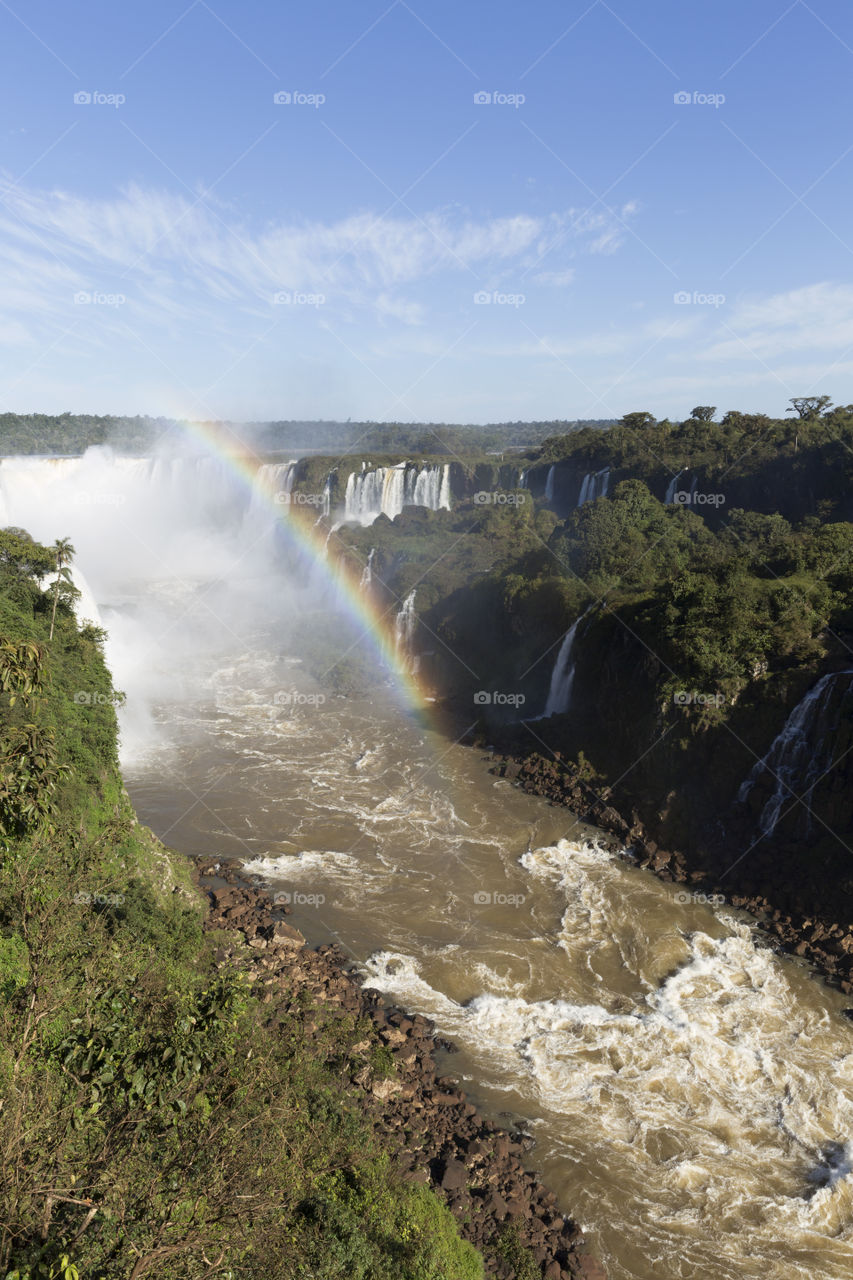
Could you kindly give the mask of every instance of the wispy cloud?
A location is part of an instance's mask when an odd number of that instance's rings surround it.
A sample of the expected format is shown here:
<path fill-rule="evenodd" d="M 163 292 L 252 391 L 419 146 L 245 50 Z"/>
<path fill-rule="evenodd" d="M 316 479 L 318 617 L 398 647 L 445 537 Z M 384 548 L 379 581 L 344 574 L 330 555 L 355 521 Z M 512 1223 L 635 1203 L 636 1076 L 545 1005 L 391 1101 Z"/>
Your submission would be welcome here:
<path fill-rule="evenodd" d="M 465 287 L 521 269 L 554 245 L 555 265 L 539 275 L 541 284 L 568 284 L 574 270 L 564 264 L 579 251 L 606 252 L 619 244 L 622 230 L 605 215 L 589 218 L 570 210 L 537 217 L 522 215 L 476 219 L 442 211 L 414 216 L 382 216 L 366 211 L 327 223 L 292 220 L 259 226 L 210 200 L 132 186 L 110 199 L 85 198 L 65 191 L 27 190 L 8 184 L 0 187 L 0 262 L 3 272 L 0 322 L 19 324 L 30 318 L 62 323 L 79 290 L 125 295 L 135 319 L 176 326 L 200 321 L 205 329 L 233 324 L 235 312 L 267 316 L 277 290 L 300 290 L 323 295 L 329 308 L 364 309 L 378 321 L 394 319 L 405 324 L 422 324 L 428 311 L 428 295 L 409 296 L 409 292 L 443 273 L 466 277 Z"/>

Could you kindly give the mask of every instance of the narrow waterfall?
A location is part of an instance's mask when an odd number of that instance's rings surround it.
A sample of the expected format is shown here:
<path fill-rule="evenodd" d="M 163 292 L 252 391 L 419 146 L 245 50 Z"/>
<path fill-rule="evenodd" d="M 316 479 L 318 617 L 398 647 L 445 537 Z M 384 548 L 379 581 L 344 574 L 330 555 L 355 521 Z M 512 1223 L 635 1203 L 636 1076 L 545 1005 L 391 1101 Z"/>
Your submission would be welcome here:
<path fill-rule="evenodd" d="M 675 474 L 670 481 L 667 488 L 664 500 L 665 504 L 669 505 L 673 503 L 679 480 L 682 475 L 686 474 L 687 469 L 682 469 Z"/>
<path fill-rule="evenodd" d="M 451 510 L 450 464 L 445 464 L 442 468 L 442 473 L 439 494 L 438 509 L 447 510 Z"/>
<path fill-rule="evenodd" d="M 590 472 L 585 475 L 581 487 L 577 504 L 578 508 L 588 501 L 593 501 L 600 497 L 607 496 L 610 476 L 610 468 L 605 468 L 595 473 Z"/>
<path fill-rule="evenodd" d="M 589 612 L 588 608 L 584 613 L 577 618 L 565 635 L 559 650 L 552 673 L 548 695 L 542 718 L 566 713 L 570 705 L 575 672 L 573 650 L 578 628 Z"/>
<path fill-rule="evenodd" d="M 331 482 L 333 471 L 327 475 L 322 494 L 322 517 L 328 518 L 330 514 L 331 504 Z"/>
<path fill-rule="evenodd" d="M 398 654 L 406 658 L 412 671 L 416 671 L 418 662 L 412 651 L 417 618 L 415 611 L 416 590 L 414 588 L 403 602 L 402 606 L 395 618 L 395 644 Z"/>
<path fill-rule="evenodd" d="M 775 788 L 759 815 L 758 828 L 763 836 L 771 836 L 780 818 L 783 806 L 788 802 L 794 807 L 799 800 L 805 805 L 807 829 L 811 824 L 811 791 L 832 763 L 832 751 L 843 708 L 843 699 L 838 699 L 833 716 L 834 681 L 853 676 L 853 668 L 824 675 L 806 694 L 796 706 L 765 756 L 756 763 L 739 790 L 737 798 L 743 804 L 761 777 L 766 774 L 775 779 Z"/>
<path fill-rule="evenodd" d="M 371 586 L 372 580 L 372 566 L 375 554 L 375 548 L 371 547 L 360 581 L 360 586 L 362 590 L 367 590 Z"/>
<path fill-rule="evenodd" d="M 382 514 L 393 520 L 407 506 L 422 506 L 434 511 L 451 508 L 450 481 L 450 466 L 437 464 L 418 467 L 414 464 L 403 462 L 392 466 L 367 469 L 363 462 L 361 472 L 350 472 L 345 489 L 344 522 L 354 522 L 365 526 L 371 524 Z"/>
<path fill-rule="evenodd" d="M 547 475 L 544 495 L 546 502 L 552 502 L 554 497 L 554 488 L 555 466 L 551 465 Z"/>
<path fill-rule="evenodd" d="M 520 469 L 517 487 L 524 490 L 527 486 L 528 468 Z"/>

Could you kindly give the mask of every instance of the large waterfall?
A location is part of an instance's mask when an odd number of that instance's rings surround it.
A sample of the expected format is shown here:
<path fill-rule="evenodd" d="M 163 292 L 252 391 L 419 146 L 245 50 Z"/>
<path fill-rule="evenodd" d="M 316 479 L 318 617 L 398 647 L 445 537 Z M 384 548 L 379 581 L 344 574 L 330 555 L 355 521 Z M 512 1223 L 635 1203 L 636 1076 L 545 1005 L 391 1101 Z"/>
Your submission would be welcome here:
<path fill-rule="evenodd" d="M 589 472 L 584 477 L 581 487 L 577 505 L 579 507 L 589 501 L 593 501 L 601 497 L 607 496 L 611 469 L 606 467 L 597 472 Z"/>
<path fill-rule="evenodd" d="M 544 495 L 546 502 L 552 502 L 554 498 L 555 467 L 552 463 L 547 474 Z"/>
<path fill-rule="evenodd" d="M 351 472 L 348 478 L 345 493 L 344 521 L 369 526 L 381 513 L 393 519 L 408 506 L 422 506 L 434 511 L 450 508 L 450 466 L 438 464 L 419 466 L 403 461 L 392 466 L 369 469 L 363 463 L 361 472 Z"/>
<path fill-rule="evenodd" d="M 772 793 L 764 805 L 758 820 L 758 828 L 763 836 L 771 836 L 779 822 L 785 803 L 792 809 L 804 805 L 806 834 L 811 825 L 811 798 L 813 789 L 833 763 L 832 754 L 844 706 L 844 698 L 837 696 L 835 681 L 853 676 L 853 668 L 824 675 L 798 703 L 764 757 L 757 761 L 738 793 L 738 800 L 745 803 L 756 784 L 765 777 L 775 781 Z"/>

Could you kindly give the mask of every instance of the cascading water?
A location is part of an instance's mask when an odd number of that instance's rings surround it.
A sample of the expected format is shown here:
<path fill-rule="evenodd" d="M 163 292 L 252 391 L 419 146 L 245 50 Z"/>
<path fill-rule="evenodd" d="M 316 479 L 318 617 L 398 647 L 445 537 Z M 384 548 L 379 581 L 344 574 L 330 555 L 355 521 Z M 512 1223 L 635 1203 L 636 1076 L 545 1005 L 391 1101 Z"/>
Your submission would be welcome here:
<path fill-rule="evenodd" d="M 298 462 L 294 461 L 262 464 L 256 474 L 243 524 L 243 536 L 253 541 L 262 540 L 269 543 L 274 538 L 275 526 L 270 520 L 270 505 L 275 504 L 283 517 L 289 510 Z"/>
<path fill-rule="evenodd" d="M 601 497 L 607 496 L 609 486 L 610 468 L 605 468 L 595 473 L 588 473 L 584 476 L 577 504 L 578 508 L 588 501 L 593 501 Z"/>
<path fill-rule="evenodd" d="M 517 487 L 521 489 L 526 489 L 527 485 L 528 469 L 524 468 L 520 470 L 518 480 Z"/>
<path fill-rule="evenodd" d="M 548 696 L 542 718 L 566 713 L 570 705 L 575 672 L 573 653 L 578 628 L 589 612 L 588 608 L 584 614 L 579 616 L 565 635 L 557 655 L 551 678 Z"/>
<path fill-rule="evenodd" d="M 140 725 L 140 752 L 128 754 L 128 721 L 123 719 L 124 778 L 140 819 L 180 851 L 241 862 L 294 896 L 294 922 L 315 945 L 335 938 L 360 960 L 362 972 L 393 1001 L 432 1017 L 458 1047 L 452 1070 L 489 1116 L 515 1115 L 536 1137 L 535 1163 L 616 1280 L 849 1280 L 853 1273 L 853 1029 L 842 1015 L 849 998 L 820 984 L 758 940 L 742 914 L 707 907 L 700 895 L 660 882 L 585 839 L 561 841 L 570 815 L 485 772 L 479 755 L 400 713 L 393 688 L 381 681 L 321 700 L 308 667 L 321 671 L 349 648 L 341 612 L 320 636 L 332 600 L 294 577 L 291 555 L 274 556 L 247 536 L 245 483 L 212 461 L 130 460 L 95 453 L 63 463 L 23 460 L 0 463 L 3 522 L 25 527 L 43 543 L 70 536 L 110 632 L 109 661 L 131 709 L 150 694 L 156 733 Z M 401 644 L 417 642 L 411 594 L 397 631 Z M 297 888 L 308 903 L 324 894 L 323 908 L 295 905 Z M 292 531 L 265 506 L 284 538 Z"/>
<path fill-rule="evenodd" d="M 844 697 L 836 698 L 835 681 L 853 676 L 853 668 L 824 675 L 798 703 L 764 757 L 756 763 L 739 790 L 737 800 L 743 804 L 764 774 L 775 779 L 774 790 L 762 809 L 757 826 L 764 837 L 772 836 L 787 801 L 793 807 L 800 803 L 804 806 L 806 835 L 811 825 L 811 795 L 814 787 L 832 763 L 832 751 L 844 706 Z"/>
<path fill-rule="evenodd" d="M 686 469 L 682 469 L 675 474 L 671 479 L 668 485 L 665 496 L 664 501 L 667 506 L 674 502 L 675 494 L 677 491 L 678 482 L 683 474 L 687 473 Z"/>
<path fill-rule="evenodd" d="M 415 608 L 416 590 L 412 590 L 403 602 L 402 606 L 395 618 L 395 643 L 398 653 L 406 658 L 412 671 L 416 671 L 418 663 L 416 658 L 412 651 L 417 618 Z"/>
<path fill-rule="evenodd" d="M 401 513 L 406 506 L 422 506 L 434 511 L 451 508 L 450 464 L 418 466 L 403 462 L 392 466 L 369 469 L 362 462 L 362 472 L 349 474 L 345 492 L 344 522 L 358 523 L 364 526 L 372 524 L 382 513 L 392 520 Z"/>
<path fill-rule="evenodd" d="M 372 583 L 372 567 L 376 549 L 371 546 L 368 556 L 360 581 L 360 586 L 362 590 L 368 590 Z"/>
<path fill-rule="evenodd" d="M 546 502 L 552 502 L 554 497 L 555 465 L 551 465 L 547 474 L 544 495 Z"/>

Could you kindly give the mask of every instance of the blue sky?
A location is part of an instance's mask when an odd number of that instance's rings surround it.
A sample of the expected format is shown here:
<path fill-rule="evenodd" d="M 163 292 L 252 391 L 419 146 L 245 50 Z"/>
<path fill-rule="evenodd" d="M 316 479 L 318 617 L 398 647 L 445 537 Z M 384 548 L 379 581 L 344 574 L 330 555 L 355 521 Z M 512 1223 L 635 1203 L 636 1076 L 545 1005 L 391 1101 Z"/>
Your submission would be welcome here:
<path fill-rule="evenodd" d="M 528 6 L 492 1 L 319 0 L 311 5 L 155 0 L 142 6 L 14 0 L 0 7 L 2 142 L 0 161 L 0 406 L 3 410 L 167 413 L 206 418 L 319 417 L 465 421 L 616 416 L 638 408 L 677 418 L 699 403 L 782 414 L 790 396 L 822 393 L 853 402 L 853 132 L 853 7 L 838 0 L 649 0 L 548 0 Z"/>

